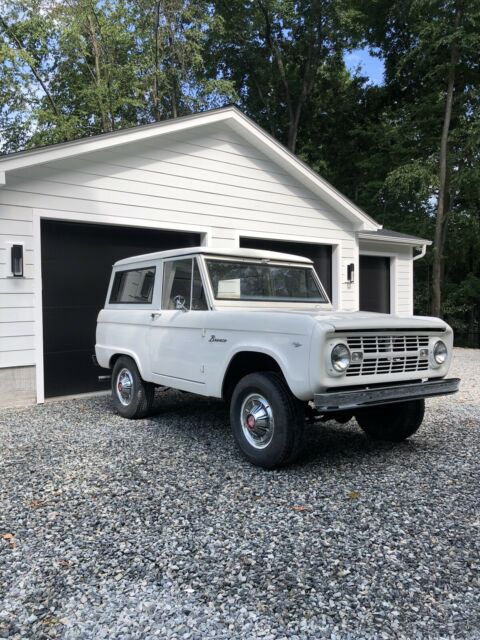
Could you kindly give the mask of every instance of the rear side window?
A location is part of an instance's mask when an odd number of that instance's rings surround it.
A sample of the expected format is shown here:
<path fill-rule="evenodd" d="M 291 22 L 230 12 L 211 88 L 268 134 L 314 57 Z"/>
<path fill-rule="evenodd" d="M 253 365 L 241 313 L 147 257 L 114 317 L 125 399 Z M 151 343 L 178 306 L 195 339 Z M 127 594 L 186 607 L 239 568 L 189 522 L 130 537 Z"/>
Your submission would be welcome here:
<path fill-rule="evenodd" d="M 150 304 L 152 300 L 155 277 L 155 267 L 146 267 L 146 268 L 118 271 L 115 275 L 109 302 L 112 304 Z"/>

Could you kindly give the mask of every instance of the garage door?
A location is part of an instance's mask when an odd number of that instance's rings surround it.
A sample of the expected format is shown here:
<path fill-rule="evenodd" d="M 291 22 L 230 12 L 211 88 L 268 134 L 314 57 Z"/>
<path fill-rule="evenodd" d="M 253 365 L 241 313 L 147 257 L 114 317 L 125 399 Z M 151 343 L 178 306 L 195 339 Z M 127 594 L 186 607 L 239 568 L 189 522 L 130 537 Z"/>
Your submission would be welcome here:
<path fill-rule="evenodd" d="M 324 245 L 304 243 L 270 240 L 247 238 L 240 238 L 240 245 L 241 247 L 282 252 L 306 257 L 310 259 L 314 262 L 314 266 L 330 299 L 332 299 L 332 249 L 331 245 Z"/>
<path fill-rule="evenodd" d="M 390 313 L 390 257 L 368 256 L 364 256 L 360 255 L 360 309 L 364 311 L 368 311 L 384 313 Z"/>
<path fill-rule="evenodd" d="M 96 320 L 99 310 L 103 307 L 112 265 L 117 260 L 139 254 L 168 249 L 200 245 L 199 234 L 170 232 L 147 229 L 50 221 L 42 221 L 41 230 L 42 255 L 44 364 L 45 392 L 46 397 L 94 391 L 107 388 L 108 381 L 98 382 L 98 375 L 104 375 L 106 371 L 94 365 L 91 358 L 94 351 Z"/>

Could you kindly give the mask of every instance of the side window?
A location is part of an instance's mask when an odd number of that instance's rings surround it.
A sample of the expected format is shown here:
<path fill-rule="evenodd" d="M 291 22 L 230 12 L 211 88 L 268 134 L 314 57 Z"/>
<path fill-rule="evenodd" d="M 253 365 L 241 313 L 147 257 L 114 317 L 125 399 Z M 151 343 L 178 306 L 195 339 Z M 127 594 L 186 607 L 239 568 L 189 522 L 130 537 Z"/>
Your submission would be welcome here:
<path fill-rule="evenodd" d="M 184 298 L 186 308 L 193 310 L 204 310 L 208 309 L 205 293 L 202 282 L 196 259 L 189 258 L 164 262 L 163 279 L 162 308 L 172 310 L 176 308 L 175 297 L 180 296 Z"/>
<path fill-rule="evenodd" d="M 175 309 L 176 307 L 174 300 L 176 296 L 182 296 L 185 300 L 186 307 L 190 308 L 191 277 L 192 279 L 192 258 L 169 261 L 164 262 L 162 304 L 162 309 Z"/>
<path fill-rule="evenodd" d="M 204 288 L 200 273 L 198 266 L 197 260 L 194 258 L 193 279 L 192 293 L 191 310 L 208 310 L 208 307 Z"/>
<path fill-rule="evenodd" d="M 150 304 L 152 300 L 155 277 L 155 267 L 149 267 L 147 268 L 135 269 L 116 272 L 113 283 L 109 302 L 112 304 Z"/>

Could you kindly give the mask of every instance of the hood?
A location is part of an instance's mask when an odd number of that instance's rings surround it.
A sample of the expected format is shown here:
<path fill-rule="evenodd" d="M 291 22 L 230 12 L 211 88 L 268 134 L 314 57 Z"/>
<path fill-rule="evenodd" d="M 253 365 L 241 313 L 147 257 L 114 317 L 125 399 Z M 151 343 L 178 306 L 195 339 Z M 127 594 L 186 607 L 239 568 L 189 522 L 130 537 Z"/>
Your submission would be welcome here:
<path fill-rule="evenodd" d="M 334 331 L 362 331 L 423 330 L 444 331 L 449 329 L 448 324 L 439 318 L 424 316 L 403 316 L 362 311 L 335 311 L 330 308 L 324 310 L 312 305 L 307 308 L 278 305 L 279 306 L 240 306 L 217 306 L 216 308 L 228 313 L 248 312 L 250 314 L 267 314 L 270 318 L 274 317 L 279 320 L 281 316 L 286 317 L 298 316 L 311 318 L 315 322 L 330 325 Z"/>
<path fill-rule="evenodd" d="M 357 312 L 339 312 L 325 311 L 315 314 L 315 318 L 321 322 L 325 322 L 333 326 L 336 331 L 351 330 L 418 330 L 445 330 L 449 327 L 445 322 L 438 318 L 422 316 L 403 316 L 359 311 Z"/>

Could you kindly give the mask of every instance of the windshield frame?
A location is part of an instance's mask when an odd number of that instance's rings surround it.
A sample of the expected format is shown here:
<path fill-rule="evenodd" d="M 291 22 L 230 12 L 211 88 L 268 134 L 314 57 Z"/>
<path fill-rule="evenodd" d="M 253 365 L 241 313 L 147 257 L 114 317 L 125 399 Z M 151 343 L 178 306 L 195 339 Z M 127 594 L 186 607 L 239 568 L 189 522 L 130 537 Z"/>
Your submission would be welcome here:
<path fill-rule="evenodd" d="M 312 263 L 308 262 L 295 262 L 271 259 L 261 259 L 246 257 L 213 255 L 205 254 L 202 256 L 203 270 L 209 294 L 215 306 L 228 307 L 272 307 L 270 306 L 306 309 L 331 308 L 332 304 L 319 277 L 314 268 Z M 318 287 L 321 294 L 324 298 L 324 301 L 316 300 L 292 300 L 288 298 L 278 299 L 270 299 L 266 298 L 250 300 L 246 299 L 222 298 L 216 298 L 214 292 L 207 261 L 225 262 L 266 265 L 307 269 L 311 271 L 314 280 Z"/>

